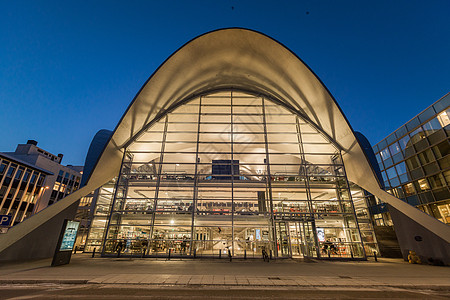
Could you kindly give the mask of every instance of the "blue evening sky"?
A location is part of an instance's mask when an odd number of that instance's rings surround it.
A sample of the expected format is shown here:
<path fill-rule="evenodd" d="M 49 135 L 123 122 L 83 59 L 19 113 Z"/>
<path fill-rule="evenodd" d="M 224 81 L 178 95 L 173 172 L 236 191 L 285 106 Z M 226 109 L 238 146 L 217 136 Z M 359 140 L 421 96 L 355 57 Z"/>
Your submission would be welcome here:
<path fill-rule="evenodd" d="M 24 143 L 29 139 L 37 139 L 40 147 L 55 154 L 64 153 L 64 164 L 82 165 L 91 139 L 99 129 L 114 129 L 125 110 L 144 82 L 164 60 L 187 41 L 205 32 L 224 27 L 244 27 L 260 31 L 281 42 L 302 58 L 321 79 L 337 100 L 354 129 L 363 132 L 372 144 L 376 143 L 450 91 L 450 1 L 323 1 L 236 1 L 226 0 L 192 1 L 80 1 L 32 1 L 0 0 L 0 151 L 13 151 L 18 143 Z"/>

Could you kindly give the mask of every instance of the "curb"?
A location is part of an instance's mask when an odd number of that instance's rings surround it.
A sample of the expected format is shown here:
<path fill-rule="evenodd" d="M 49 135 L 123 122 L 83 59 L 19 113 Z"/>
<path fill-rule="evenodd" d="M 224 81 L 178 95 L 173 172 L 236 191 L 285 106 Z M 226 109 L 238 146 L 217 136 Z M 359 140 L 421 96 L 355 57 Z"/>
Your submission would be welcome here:
<path fill-rule="evenodd" d="M 27 279 L 23 280 L 19 279 L 10 279 L 12 280 L 5 279 L 1 279 L 0 281 L 0 285 L 7 284 L 40 284 L 44 283 L 63 284 L 88 284 L 90 280 L 63 280 L 65 279 L 60 280 L 44 279 Z"/>
<path fill-rule="evenodd" d="M 195 288 L 204 287 L 244 287 L 249 288 L 253 287 L 257 288 L 262 287 L 284 287 L 304 289 L 305 288 L 326 288 L 330 287 L 335 288 L 385 288 L 397 288 L 404 289 L 425 290 L 446 291 L 450 291 L 450 285 L 399 285 L 383 284 L 361 285 L 348 285 L 326 284 L 294 285 L 278 284 L 280 285 L 254 284 L 180 284 L 172 284 L 150 283 L 104 283 L 87 280 L 62 280 L 40 279 L 26 279 L 22 280 L 16 279 L 0 279 L 0 285 L 17 284 L 80 284 L 103 285 L 119 285 L 138 286 L 161 287 L 159 288 L 179 286 L 180 287 L 190 287 Z"/>

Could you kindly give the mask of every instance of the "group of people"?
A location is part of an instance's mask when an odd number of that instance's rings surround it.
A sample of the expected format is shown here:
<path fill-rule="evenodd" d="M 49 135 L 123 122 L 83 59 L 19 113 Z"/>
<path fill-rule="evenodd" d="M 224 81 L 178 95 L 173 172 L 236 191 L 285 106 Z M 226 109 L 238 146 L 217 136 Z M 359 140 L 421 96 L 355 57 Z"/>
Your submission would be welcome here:
<path fill-rule="evenodd" d="M 322 253 L 327 254 L 329 254 L 328 253 L 337 255 L 338 254 L 337 251 L 338 250 L 336 246 L 328 240 L 323 244 L 322 251 Z"/>

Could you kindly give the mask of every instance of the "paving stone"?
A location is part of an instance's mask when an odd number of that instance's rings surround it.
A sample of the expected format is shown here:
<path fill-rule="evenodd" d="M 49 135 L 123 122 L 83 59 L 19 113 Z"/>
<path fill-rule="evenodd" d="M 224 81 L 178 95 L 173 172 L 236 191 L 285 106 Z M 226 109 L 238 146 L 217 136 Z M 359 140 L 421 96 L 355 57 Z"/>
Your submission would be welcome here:
<path fill-rule="evenodd" d="M 295 284 L 302 286 L 306 286 L 310 284 L 303 278 L 299 277 L 296 277 L 291 279 L 297 283 Z"/>
<path fill-rule="evenodd" d="M 249 285 L 261 285 L 261 280 L 260 282 L 259 278 L 255 277 L 248 277 L 247 279 L 249 283 Z"/>
<path fill-rule="evenodd" d="M 249 285 L 249 282 L 247 278 L 245 277 L 237 277 L 235 278 L 238 285 Z"/>
<path fill-rule="evenodd" d="M 257 288 L 265 286 L 282 286 L 286 288 L 295 286 L 313 288 L 325 288 L 329 287 L 342 288 L 365 288 L 378 287 L 382 289 L 415 287 L 420 288 L 443 288 L 450 287 L 450 274 L 447 268 L 406 264 L 401 260 L 388 260 L 377 262 L 332 262 L 320 261 L 316 263 L 300 263 L 287 260 L 283 261 L 274 261 L 269 264 L 254 260 L 241 261 L 237 260 L 231 264 L 223 260 L 200 260 L 192 261 L 184 260 L 138 259 L 117 261 L 116 259 L 100 258 L 91 259 L 89 255 L 75 255 L 72 259 L 72 263 L 66 266 L 55 268 L 49 267 L 51 260 L 35 263 L 11 265 L 2 265 L 1 268 L 4 275 L 0 276 L 0 283 L 5 284 L 68 283 L 72 282 L 81 283 L 112 284 L 185 285 L 220 285 L 249 287 L 253 285 Z"/>
<path fill-rule="evenodd" d="M 102 283 L 115 283 L 119 280 L 120 280 L 121 275 L 115 275 L 113 276 L 108 278 L 102 281 Z"/>
<path fill-rule="evenodd" d="M 222 284 L 222 286 L 225 282 L 225 279 L 223 275 L 214 275 L 213 278 L 213 284 Z"/>
<path fill-rule="evenodd" d="M 203 277 L 203 275 L 193 275 L 190 280 L 189 283 L 190 284 L 201 284 Z"/>
<path fill-rule="evenodd" d="M 128 275 L 126 278 L 126 283 L 132 284 L 136 284 L 140 283 L 140 281 L 147 275 L 143 274 L 135 274 L 131 275 Z"/>
<path fill-rule="evenodd" d="M 266 286 L 270 286 L 277 285 L 273 283 L 275 282 L 271 280 L 266 277 L 267 278 L 260 278 L 259 280 L 261 284 L 262 285 Z M 275 280 L 278 282 L 280 282 L 280 280 Z"/>
<path fill-rule="evenodd" d="M 291 286 L 297 286 L 297 282 L 295 280 L 291 280 L 287 279 L 288 280 L 282 280 L 282 285 Z"/>
<path fill-rule="evenodd" d="M 118 276 L 115 274 L 110 274 L 106 275 L 99 277 L 89 280 L 89 283 L 103 283 L 107 280 L 115 276 Z"/>
<path fill-rule="evenodd" d="M 177 284 L 183 285 L 187 285 L 189 282 L 192 276 L 190 275 L 180 275 L 176 283 Z"/>
<path fill-rule="evenodd" d="M 209 275 L 206 275 L 202 277 L 201 284 L 204 285 L 212 285 L 213 283 L 213 276 Z"/>
<path fill-rule="evenodd" d="M 164 284 L 175 284 L 178 280 L 179 279 L 179 275 L 172 275 L 168 277 L 164 282 Z"/>

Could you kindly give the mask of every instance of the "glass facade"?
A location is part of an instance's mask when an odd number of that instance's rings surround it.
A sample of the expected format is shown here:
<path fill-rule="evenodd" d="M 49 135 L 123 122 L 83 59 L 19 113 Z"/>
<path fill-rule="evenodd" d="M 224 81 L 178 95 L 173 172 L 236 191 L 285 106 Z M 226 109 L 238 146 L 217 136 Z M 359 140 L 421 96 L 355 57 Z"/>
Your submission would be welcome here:
<path fill-rule="evenodd" d="M 125 149 L 120 174 L 100 189 L 85 251 L 99 250 L 104 256 L 115 255 L 119 247 L 124 255 L 147 256 L 165 256 L 218 257 L 230 254 L 235 257 L 260 257 L 263 249 L 276 257 L 363 258 L 377 247 L 363 191 L 348 181 L 338 147 L 312 125 L 277 102 L 253 94 L 234 91 L 223 91 L 201 96 L 181 105 L 153 122 Z"/>
<path fill-rule="evenodd" d="M 450 223 L 450 158 L 449 154 L 450 150 L 449 138 L 450 130 L 450 93 L 442 98 L 403 126 L 373 147 L 381 171 L 385 186 L 388 192 L 414 206 L 445 223 Z M 381 214 L 379 222 L 383 222 Z"/>

